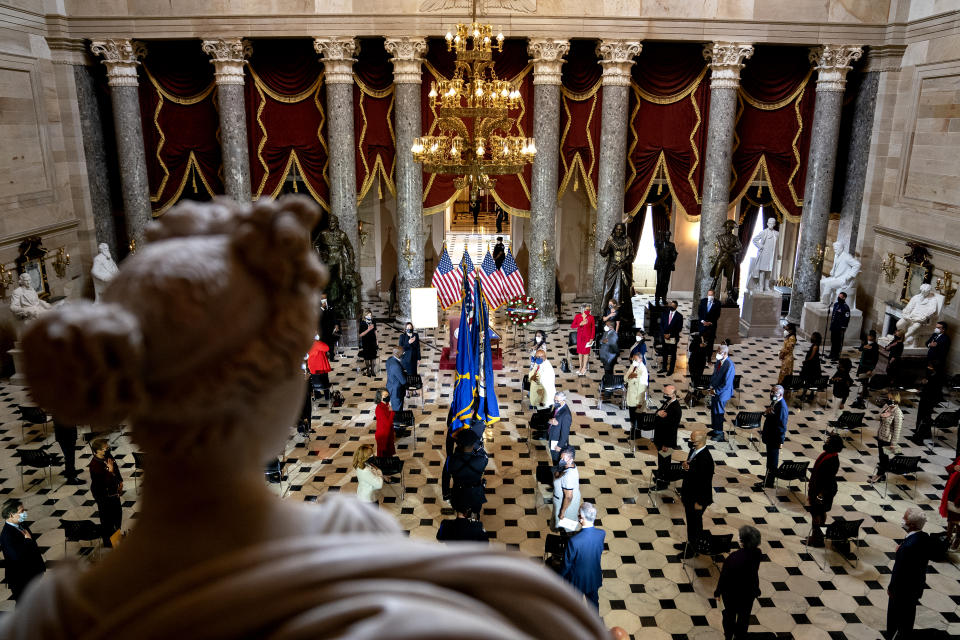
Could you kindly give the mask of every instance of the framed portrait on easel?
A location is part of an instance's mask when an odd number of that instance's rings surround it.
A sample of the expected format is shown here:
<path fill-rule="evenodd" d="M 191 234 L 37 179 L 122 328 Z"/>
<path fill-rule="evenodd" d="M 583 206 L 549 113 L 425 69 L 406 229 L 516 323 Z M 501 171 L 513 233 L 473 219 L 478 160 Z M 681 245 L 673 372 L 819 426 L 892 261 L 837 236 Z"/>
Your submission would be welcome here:
<path fill-rule="evenodd" d="M 50 290 L 45 265 L 45 259 L 47 250 L 43 247 L 41 237 L 34 236 L 26 239 L 19 245 L 19 255 L 15 261 L 18 274 L 26 273 L 30 275 L 33 288 L 41 299 L 46 299 L 50 297 Z"/>

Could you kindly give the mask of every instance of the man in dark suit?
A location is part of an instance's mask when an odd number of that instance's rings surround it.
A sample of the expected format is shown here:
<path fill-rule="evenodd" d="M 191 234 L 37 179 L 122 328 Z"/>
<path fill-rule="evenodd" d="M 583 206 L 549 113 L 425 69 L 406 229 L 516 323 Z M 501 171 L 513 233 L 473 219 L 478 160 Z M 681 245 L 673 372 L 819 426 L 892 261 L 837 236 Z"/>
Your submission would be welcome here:
<path fill-rule="evenodd" d="M 62 451 L 64 460 L 64 476 L 68 485 L 83 485 L 83 480 L 79 478 L 75 463 L 77 432 L 76 426 L 63 424 L 56 420 L 53 423 L 55 439 Z"/>
<path fill-rule="evenodd" d="M 678 301 L 670 301 L 669 310 L 663 313 L 661 320 L 662 334 L 663 346 L 662 344 L 663 356 L 659 372 L 672 377 L 674 371 L 676 360 L 677 346 L 683 326 L 683 317 L 678 310 Z"/>
<path fill-rule="evenodd" d="M 712 440 L 719 442 L 725 441 L 724 428 L 725 406 L 732 396 L 734 392 L 735 366 L 729 355 L 729 347 L 724 344 L 719 347 L 716 356 L 715 370 L 712 374 L 710 383 L 711 405 L 711 430 L 709 434 Z"/>
<path fill-rule="evenodd" d="M 505 248 L 502 237 L 497 236 L 497 241 L 493 248 L 492 256 L 496 265 L 497 269 L 501 268 L 505 258 Z"/>
<path fill-rule="evenodd" d="M 846 303 L 847 295 L 843 292 L 839 292 L 837 301 L 832 305 L 830 317 L 829 328 L 831 342 L 829 354 L 829 359 L 835 362 L 838 360 L 843 347 L 844 335 L 849 323 L 850 315 L 850 311 L 849 307 Z"/>
<path fill-rule="evenodd" d="M 599 354 L 605 370 L 605 375 L 612 375 L 619 355 L 619 339 L 612 321 L 605 322 L 605 331 L 600 342 L 600 350 Z"/>
<path fill-rule="evenodd" d="M 934 329 L 934 333 L 926 343 L 928 349 L 927 358 L 928 363 L 934 363 L 938 370 L 942 370 L 945 365 L 950 346 L 950 338 L 947 334 L 947 323 L 943 321 L 938 321 Z"/>
<path fill-rule="evenodd" d="M 580 531 L 569 538 L 565 552 L 561 576 L 570 582 L 574 588 L 583 593 L 587 600 L 599 609 L 598 590 L 602 583 L 601 558 L 604 547 L 605 530 L 594 527 L 597 511 L 592 503 L 584 502 L 579 510 Z"/>
<path fill-rule="evenodd" d="M 401 361 L 403 350 L 398 346 L 393 348 L 393 355 L 387 360 L 386 365 L 387 378 L 386 387 L 389 393 L 391 401 L 391 408 L 395 411 L 399 411 L 403 409 L 406 383 L 406 374 Z"/>
<path fill-rule="evenodd" d="M 926 515 L 916 507 L 910 507 L 904 513 L 902 526 L 907 533 L 903 542 L 898 546 L 887 592 L 889 597 L 888 605 L 886 637 L 889 639 L 906 640 L 912 637 L 917 605 L 926 586 L 925 577 L 929 560 L 930 550 L 929 536 L 922 529 L 926 522 Z"/>
<path fill-rule="evenodd" d="M 765 411 L 765 416 L 761 434 L 762 441 L 766 447 L 766 471 L 762 482 L 755 485 L 773 489 L 778 466 L 780 449 L 785 440 L 789 412 L 787 404 L 784 398 L 784 388 L 780 385 L 774 385 L 771 392 L 771 404 Z"/>
<path fill-rule="evenodd" d="M 712 482 L 714 471 L 714 462 L 710 453 L 706 446 L 707 435 L 705 430 L 698 429 L 691 432 L 689 439 L 690 454 L 683 464 L 684 474 L 680 492 L 685 511 L 687 534 L 687 544 L 680 543 L 674 544 L 675 548 L 685 552 L 684 557 L 689 558 L 697 554 L 697 544 L 703 532 L 703 512 L 713 501 L 712 495 L 713 491 Z"/>
<path fill-rule="evenodd" d="M 907 438 L 921 447 L 925 440 L 931 437 L 931 429 L 933 418 L 933 411 L 942 399 L 943 380 L 936 363 L 928 361 L 924 375 L 921 380 L 921 384 L 914 433 Z"/>
<path fill-rule="evenodd" d="M 481 210 L 482 204 L 479 198 L 478 198 L 471 201 L 469 207 L 473 218 L 473 222 L 474 226 L 478 226 L 479 222 L 478 218 Z"/>
<path fill-rule="evenodd" d="M 25 523 L 27 515 L 22 503 L 16 499 L 9 499 L 3 505 L 1 514 L 4 522 L 0 531 L 0 550 L 2 550 L 6 568 L 6 582 L 11 590 L 13 599 L 18 601 L 30 580 L 43 574 L 45 570 L 45 563 L 34 536 Z"/>
<path fill-rule="evenodd" d="M 329 360 L 333 361 L 337 360 L 337 348 L 341 333 L 340 326 L 339 317 L 337 313 L 333 308 L 329 307 L 325 293 L 321 300 L 320 335 L 322 340 L 329 348 Z"/>
<path fill-rule="evenodd" d="M 677 448 L 677 434 L 682 415 L 682 406 L 677 397 L 676 387 L 671 384 L 666 384 L 663 389 L 664 399 L 657 411 L 654 421 L 654 433 L 653 442 L 658 451 L 658 468 L 656 472 L 656 489 L 665 489 L 669 483 L 669 469 L 673 450 Z"/>
<path fill-rule="evenodd" d="M 698 310 L 699 331 L 701 335 L 706 341 L 709 346 L 709 349 L 712 353 L 716 332 L 716 326 L 721 313 L 721 306 L 715 299 L 714 290 L 708 290 L 706 297 L 700 300 Z"/>
<path fill-rule="evenodd" d="M 569 437 L 572 420 L 572 415 L 570 410 L 566 403 L 566 398 L 564 392 L 556 392 L 554 399 L 554 409 L 552 417 L 548 420 L 548 439 L 552 461 L 555 466 L 559 460 L 560 452 L 569 445 Z"/>
<path fill-rule="evenodd" d="M 752 526 L 746 525 L 739 529 L 740 549 L 733 552 L 724 561 L 714 596 L 723 606 L 722 622 L 725 640 L 732 640 L 736 638 L 746 638 L 750 619 L 750 615 L 754 601 L 760 594 L 759 579 L 758 572 L 764 554 L 758 549 L 761 538 L 760 532 Z"/>
<path fill-rule="evenodd" d="M 496 207 L 496 233 L 502 233 L 502 227 L 503 223 L 507 220 L 508 215 L 504 209 L 498 205 Z M 494 253 L 494 257 L 496 260 L 496 253 Z M 497 264 L 499 269 L 500 263 Z M 498 237 L 498 241 L 500 240 Z"/>
<path fill-rule="evenodd" d="M 453 454 L 449 459 L 447 464 L 452 482 L 451 501 L 452 506 L 466 509 L 471 513 L 480 513 L 482 506 L 486 501 L 483 475 L 488 462 L 488 456 L 482 446 L 482 440 L 473 429 L 468 429 L 456 439 L 456 446 Z"/>

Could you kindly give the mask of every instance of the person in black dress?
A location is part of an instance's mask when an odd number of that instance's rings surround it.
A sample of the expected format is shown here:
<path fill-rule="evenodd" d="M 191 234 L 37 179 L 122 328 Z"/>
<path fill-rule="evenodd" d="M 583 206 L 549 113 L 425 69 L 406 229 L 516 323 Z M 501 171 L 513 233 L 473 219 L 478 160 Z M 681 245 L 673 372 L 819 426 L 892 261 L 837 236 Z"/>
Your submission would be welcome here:
<path fill-rule="evenodd" d="M 861 354 L 857 371 L 857 379 L 861 382 L 861 386 L 858 396 L 855 401 L 851 404 L 851 408 L 862 409 L 866 408 L 865 402 L 869 392 L 870 380 L 879 362 L 879 346 L 876 340 L 876 331 L 871 329 L 867 335 L 867 339 L 860 347 Z"/>
<path fill-rule="evenodd" d="M 408 376 L 418 374 L 418 364 L 421 358 L 419 333 L 415 332 L 412 322 L 407 322 L 405 326 L 405 331 L 400 335 L 398 343 L 403 350 L 403 355 L 401 359 L 401 363 Z"/>
<path fill-rule="evenodd" d="M 887 345 L 888 361 L 886 369 L 886 373 L 889 387 L 898 388 L 901 382 L 901 365 L 903 354 L 905 337 L 903 331 L 898 330 L 893 333 L 893 340 Z"/>
<path fill-rule="evenodd" d="M 814 332 L 811 337 L 811 345 L 803 361 L 800 374 L 804 387 L 808 387 L 815 383 L 822 375 L 821 368 L 820 353 L 822 342 L 822 335 L 818 332 Z M 801 404 L 806 400 L 809 393 L 809 398 L 813 399 L 814 393 L 809 391 L 805 388 L 800 397 Z"/>
<path fill-rule="evenodd" d="M 91 478 L 91 491 L 96 502 L 101 523 L 101 531 L 104 547 L 111 547 L 110 537 L 122 527 L 122 512 L 121 495 L 123 491 L 123 483 L 118 464 L 110 453 L 109 441 L 102 438 L 97 438 L 90 444 L 95 453 L 88 466 Z"/>
<path fill-rule="evenodd" d="M 377 358 L 378 352 L 378 347 L 376 329 L 371 310 L 366 310 L 364 317 L 359 323 L 359 336 L 361 344 L 359 357 L 364 360 L 364 368 L 362 372 L 365 375 L 372 376 L 374 372 L 374 363 Z"/>
<path fill-rule="evenodd" d="M 712 349 L 707 340 L 706 336 L 699 334 L 691 334 L 690 353 L 688 361 L 688 368 L 692 389 L 692 401 L 697 403 L 703 393 L 695 389 L 697 382 L 704 372 L 708 359 L 712 353 Z"/>
<path fill-rule="evenodd" d="M 849 358 L 843 357 L 839 359 L 836 371 L 834 375 L 830 380 L 833 386 L 833 406 L 836 416 L 839 417 L 849 396 L 853 382 L 851 375 L 852 363 Z"/>
<path fill-rule="evenodd" d="M 822 452 L 813 466 L 808 486 L 808 500 L 812 521 L 812 531 L 806 542 L 811 546 L 818 547 L 824 547 L 824 533 L 822 528 L 825 523 L 826 515 L 832 507 L 834 498 L 838 490 L 837 479 L 837 474 L 839 470 L 839 453 L 843 448 L 843 441 L 840 436 L 833 434 L 827 438 Z"/>

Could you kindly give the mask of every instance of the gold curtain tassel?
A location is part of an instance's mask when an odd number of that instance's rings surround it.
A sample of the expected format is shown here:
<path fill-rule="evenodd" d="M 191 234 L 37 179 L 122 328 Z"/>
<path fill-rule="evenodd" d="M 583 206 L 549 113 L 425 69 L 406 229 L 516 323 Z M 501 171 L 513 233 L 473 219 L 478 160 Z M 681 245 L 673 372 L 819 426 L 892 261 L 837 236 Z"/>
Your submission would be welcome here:
<path fill-rule="evenodd" d="M 195 166 L 191 165 L 192 186 L 194 194 L 198 194 L 198 190 L 196 180 L 196 173 L 197 171 Z"/>
<path fill-rule="evenodd" d="M 578 190 L 579 182 L 579 177 L 578 172 L 577 174 L 575 170 L 575 177 L 574 175 L 575 180 L 573 188 L 574 193 Z"/>
<path fill-rule="evenodd" d="M 382 186 L 381 180 L 379 174 L 377 178 L 378 195 L 378 199 L 381 200 L 383 199 Z"/>

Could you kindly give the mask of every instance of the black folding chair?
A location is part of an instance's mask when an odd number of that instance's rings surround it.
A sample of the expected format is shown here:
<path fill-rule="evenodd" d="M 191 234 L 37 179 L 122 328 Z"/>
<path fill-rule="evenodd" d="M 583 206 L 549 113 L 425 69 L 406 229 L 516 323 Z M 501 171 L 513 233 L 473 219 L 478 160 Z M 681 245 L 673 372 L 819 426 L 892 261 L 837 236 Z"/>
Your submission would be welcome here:
<path fill-rule="evenodd" d="M 17 449 L 17 455 L 19 459 L 18 466 L 20 470 L 21 485 L 21 489 L 24 490 L 24 467 L 39 469 L 45 472 L 43 476 L 50 481 L 51 489 L 52 487 L 52 467 L 60 464 L 59 457 L 49 453 L 42 448 L 40 449 Z"/>
<path fill-rule="evenodd" d="M 653 431 L 655 427 L 656 415 L 655 411 L 648 413 L 642 413 L 637 416 L 638 424 L 631 424 L 630 439 L 632 445 L 633 453 L 636 453 L 636 439 L 641 436 L 644 431 Z"/>
<path fill-rule="evenodd" d="M 331 387 L 328 377 L 326 383 L 320 374 L 310 374 L 309 383 L 313 399 L 320 399 L 321 397 L 325 400 L 329 400 Z"/>
<path fill-rule="evenodd" d="M 916 494 L 917 477 L 919 469 L 920 456 L 914 456 L 896 455 L 888 461 L 884 475 L 884 497 L 886 497 L 888 492 L 888 479 L 890 474 L 898 475 L 906 479 L 906 476 L 913 476 L 913 492 L 907 495 L 911 497 Z"/>
<path fill-rule="evenodd" d="M 621 402 L 621 409 L 626 408 L 626 397 L 624 376 L 615 374 L 605 374 L 602 378 L 599 387 L 598 403 L 597 408 L 601 410 L 604 394 L 611 395 L 619 391 L 622 395 Z"/>
<path fill-rule="evenodd" d="M 421 410 L 424 405 L 423 381 L 421 376 L 417 374 L 411 374 L 407 376 L 407 384 L 406 388 L 407 392 L 413 391 L 420 399 Z"/>
<path fill-rule="evenodd" d="M 944 411 L 937 415 L 933 421 L 931 427 L 935 435 L 936 430 L 943 432 L 957 427 L 960 422 L 960 411 Z"/>
<path fill-rule="evenodd" d="M 792 491 L 789 484 L 791 482 L 802 482 L 804 486 L 804 493 L 806 493 L 807 477 L 807 473 L 809 465 L 809 461 L 788 461 L 780 464 L 779 468 L 777 469 L 774 481 L 775 485 L 775 489 L 779 488 L 779 481 L 783 480 L 788 483 L 787 488 Z"/>
<path fill-rule="evenodd" d="M 735 374 L 733 384 L 734 395 L 736 400 L 736 405 L 739 411 L 740 405 L 740 391 L 742 379 L 742 375 Z"/>
<path fill-rule="evenodd" d="M 700 538 L 696 544 L 696 550 L 698 554 L 708 557 L 714 567 L 719 570 L 719 564 L 717 559 L 722 557 L 729 552 L 733 545 L 733 534 L 714 535 L 704 529 Z M 682 568 L 688 580 L 691 584 L 696 576 L 696 572 L 691 575 L 688 571 L 688 560 L 692 560 L 693 556 L 686 558 L 687 546 L 691 543 L 687 541 L 684 546 L 682 558 Z"/>
<path fill-rule="evenodd" d="M 414 430 L 415 424 L 413 412 L 409 410 L 401 410 L 394 413 L 393 426 L 396 439 L 397 438 L 405 437 L 412 434 L 414 437 L 414 445 L 416 441 Z"/>
<path fill-rule="evenodd" d="M 861 412 L 857 412 L 843 411 L 837 420 L 828 421 L 827 425 L 835 431 L 845 430 L 851 432 L 859 432 L 861 448 L 863 445 L 863 429 L 862 429 L 865 413 Z M 824 435 L 828 435 L 828 430 L 825 428 Z"/>
<path fill-rule="evenodd" d="M 817 403 L 823 406 L 823 403 L 818 403 L 817 399 L 817 395 L 821 393 L 826 393 L 829 387 L 829 376 L 820 376 L 812 382 L 803 386 L 804 390 L 812 392 L 812 402 Z M 803 407 L 802 399 L 799 404 L 799 408 Z"/>
<path fill-rule="evenodd" d="M 136 492 L 138 489 L 138 477 L 142 475 L 144 467 L 144 455 L 142 452 L 134 451 L 132 453 L 134 460 L 134 466 L 135 472 L 131 474 L 134 480 L 135 488 Z"/>
<path fill-rule="evenodd" d="M 405 461 L 396 456 L 389 457 L 374 457 L 370 458 L 370 462 L 381 471 L 384 481 L 384 486 L 393 486 L 397 496 L 402 504 L 405 498 L 405 482 L 404 471 Z M 396 484 L 393 479 L 399 479 L 399 490 L 396 490 Z"/>
<path fill-rule="evenodd" d="M 825 540 L 830 542 L 834 545 L 845 542 L 849 544 L 851 549 L 858 549 L 860 545 L 860 528 L 864 519 L 848 521 L 840 517 L 836 517 L 827 527 L 825 535 Z M 858 552 L 851 552 L 856 562 L 850 565 L 857 568 L 859 561 L 859 557 Z M 849 561 L 846 554 L 842 554 L 845 560 Z M 826 556 L 824 559 L 826 565 Z"/>
<path fill-rule="evenodd" d="M 665 491 L 673 491 L 679 501 L 680 496 L 672 485 L 683 478 L 682 462 L 670 462 L 667 478 L 659 478 L 654 475 L 655 468 L 651 472 L 651 482 L 648 489 L 648 493 L 651 501 L 651 506 L 656 507 L 657 505 L 655 500 L 656 496 Z M 662 488 L 658 488 L 658 481 L 666 482 L 666 486 Z"/>
<path fill-rule="evenodd" d="M 70 542 L 76 542 L 82 544 L 84 542 L 95 542 L 94 549 L 98 556 L 102 545 L 102 533 L 98 524 L 91 520 L 72 520 L 60 519 L 60 526 L 64 531 L 64 556 L 67 552 L 67 544 Z"/>
<path fill-rule="evenodd" d="M 735 429 L 747 432 L 747 441 L 755 450 L 759 452 L 758 441 L 754 434 L 760 429 L 763 416 L 763 412 L 745 412 L 741 411 L 736 414 L 733 422 Z"/>
<path fill-rule="evenodd" d="M 711 375 L 704 374 L 695 377 L 691 380 L 692 390 L 687 403 L 688 407 L 691 408 L 695 407 L 699 403 L 699 399 L 711 388 Z"/>
<path fill-rule="evenodd" d="M 42 408 L 34 406 L 17 405 L 21 418 L 21 439 L 25 441 L 25 433 L 27 425 L 37 425 L 41 426 L 42 432 L 45 439 L 46 435 L 46 427 L 52 420 Z"/>

